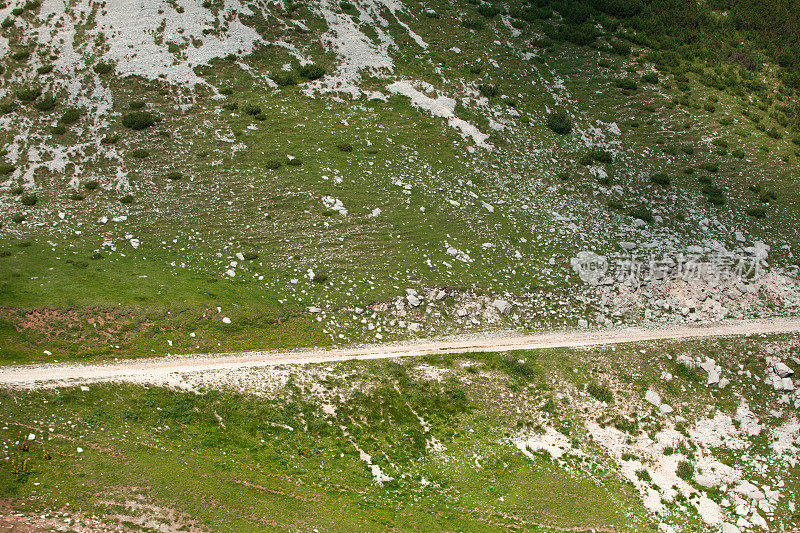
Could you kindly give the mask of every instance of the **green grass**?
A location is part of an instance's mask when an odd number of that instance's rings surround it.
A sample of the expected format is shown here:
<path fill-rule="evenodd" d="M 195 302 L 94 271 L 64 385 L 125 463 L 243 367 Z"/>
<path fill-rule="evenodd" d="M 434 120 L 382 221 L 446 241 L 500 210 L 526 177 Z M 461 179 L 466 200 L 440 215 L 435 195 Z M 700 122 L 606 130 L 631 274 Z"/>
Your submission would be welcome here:
<path fill-rule="evenodd" d="M 778 91 L 770 104 L 760 98 L 755 79 L 743 86 L 754 100 L 752 115 L 763 116 L 764 132 L 738 112 L 744 103 L 733 87 L 716 89 L 716 75 L 699 68 L 665 69 L 653 76 L 648 48 L 626 55 L 627 27 L 610 39 L 617 51 L 578 46 L 562 40 L 553 18 L 510 5 L 527 26 L 518 38 L 496 17 L 483 17 L 472 4 L 456 10 L 444 2 L 430 3 L 437 17 L 424 16 L 419 5 L 400 17 L 429 44 L 425 62 L 407 30 L 390 17 L 388 31 L 400 47 L 392 52 L 396 77 L 431 82 L 439 96 L 464 97 L 462 80 L 489 97 L 489 109 L 460 100 L 455 113 L 492 135 L 493 151 L 467 152 L 472 145 L 442 120 L 411 106 L 405 97 L 351 103 L 303 96 L 304 81 L 336 71 L 336 60 L 318 44 L 326 24 L 305 7 L 296 7 L 311 31 L 292 33 L 292 42 L 314 62 L 302 69 L 284 48 L 265 47 L 240 60 L 252 70 L 247 72 L 227 58 L 195 71 L 226 98 L 218 101 L 209 88 L 198 87 L 188 108 L 176 110 L 180 91 L 161 82 L 113 75 L 114 66 L 93 58 L 88 62 L 113 95 L 115 113 L 106 130 L 91 134 L 82 127 L 92 116 L 56 106 L 56 115 L 75 127 L 54 126 L 52 143 L 66 147 L 103 140 L 121 155 L 122 161 L 89 154 L 79 168 L 99 186 L 81 202 L 70 199 L 66 172 L 37 176 L 37 204 L 24 207 L 17 198 L 6 196 L 0 250 L 14 252 L 0 259 L 0 306 L 13 309 L 6 321 L 5 360 L 34 359 L 56 341 L 61 357 L 70 357 L 68 345 L 47 334 L 17 330 L 25 312 L 76 307 L 85 314 L 95 307 L 156 319 L 165 331 L 174 325 L 167 313 L 199 320 L 205 310 L 221 307 L 234 318 L 245 317 L 241 339 L 227 344 L 221 332 L 205 343 L 176 341 L 170 350 L 160 333 L 148 341 L 146 328 L 132 328 L 129 339 L 114 339 L 135 355 L 245 347 L 277 327 L 258 321 L 294 316 L 307 307 L 329 304 L 332 310 L 394 300 L 408 286 L 473 288 L 484 293 L 562 292 L 570 286 L 568 258 L 586 245 L 575 233 L 561 235 L 550 206 L 566 204 L 574 220 L 602 222 L 604 229 L 585 237 L 600 251 L 616 248 L 615 235 L 638 216 L 656 231 L 667 229 L 689 244 L 696 241 L 698 220 L 716 216 L 727 226 L 740 225 L 752 239 L 798 241 L 796 157 L 788 155 L 792 135 L 769 136 L 790 99 Z M 33 130 L 50 133 L 53 121 L 35 106 L 51 103 L 38 86 L 10 88 L 19 103 L 2 108 L 31 121 Z M 620 151 L 585 145 L 574 129 L 614 122 L 621 128 Z M 748 176 L 757 176 L 780 194 L 761 218 L 747 192 Z M 287 334 L 285 345 L 340 341 L 311 317 L 295 317 L 312 325 L 313 334 Z M 230 261 L 243 250 L 258 253 L 258 260 L 238 268 L 233 280 L 224 275 Z M 344 218 L 326 210 L 319 199 L 328 195 L 341 199 L 350 213 Z M 472 263 L 456 263 L 446 253 L 446 242 L 471 251 Z M 539 59 L 522 60 L 495 40 L 542 52 Z M 298 283 L 308 268 L 329 272 L 326 284 Z M 386 79 L 364 75 L 362 89 L 385 91 Z M 610 176 L 598 180 L 580 161 L 601 164 Z M 245 21 L 268 35 L 274 20 L 254 18 Z M 732 155 L 719 155 L 706 138 L 724 139 Z M 125 224 L 97 225 L 100 216 L 127 215 Z M 103 250 L 103 259 L 89 260 L 107 239 L 115 242 L 118 251 Z M 704 184 L 681 175 L 687 166 L 714 183 Z M 770 260 L 781 265 L 789 256 L 776 242 Z M 2 164 L 0 170 L 10 178 L 28 162 Z M 743 144 L 769 147 L 770 154 L 748 148 L 749 162 L 739 155 Z M 491 130 L 489 116 L 505 119 L 506 130 Z M 130 189 L 118 189 L 115 177 L 124 169 Z M 129 232 L 143 243 L 133 250 L 123 237 Z M 263 77 L 277 77 L 281 88 L 265 88 Z M 623 192 L 613 198 L 599 192 L 618 185 Z M 461 20 L 481 21 L 475 32 L 460 25 Z M 94 350 L 75 344 L 78 358 Z M 581 311 L 578 302 L 553 306 Z M 13 141 L 13 132 L 1 132 L 3 144 Z M 687 94 L 687 106 L 669 107 Z M 58 212 L 69 214 L 64 224 L 55 220 Z M 490 213 L 478 201 L 486 201 L 497 209 Z M 380 217 L 367 217 L 375 207 L 382 210 Z M 217 135 L 196 135 L 198 130 L 221 132 Z M 20 240 L 38 243 L 20 250 Z M 394 182 L 410 183 L 410 194 Z M 723 113 L 737 121 L 722 124 Z M 481 247 L 491 240 L 498 251 Z M 487 54 L 499 67 L 488 68 Z M 273 18 L 286 15 L 270 7 Z M 553 90 L 563 80 L 564 94 Z"/>

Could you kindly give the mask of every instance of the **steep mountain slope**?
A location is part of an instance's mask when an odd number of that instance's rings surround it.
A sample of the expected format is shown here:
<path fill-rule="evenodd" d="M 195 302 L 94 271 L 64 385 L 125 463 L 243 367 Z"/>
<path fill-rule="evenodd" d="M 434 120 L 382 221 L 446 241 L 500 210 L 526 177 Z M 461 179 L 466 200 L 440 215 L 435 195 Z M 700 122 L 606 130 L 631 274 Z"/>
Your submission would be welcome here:
<path fill-rule="evenodd" d="M 373 341 L 504 327 L 531 328 L 706 320 L 791 313 L 797 309 L 797 73 L 792 23 L 764 32 L 764 17 L 798 9 L 771 2 L 761 10 L 748 3 L 616 2 L 409 2 L 374 0 L 351 2 L 128 1 L 114 2 L 48 0 L 6 3 L 0 11 L 4 70 L 2 75 L 3 223 L 0 233 L 0 350 L 5 361 L 106 355 L 118 356 Z"/>

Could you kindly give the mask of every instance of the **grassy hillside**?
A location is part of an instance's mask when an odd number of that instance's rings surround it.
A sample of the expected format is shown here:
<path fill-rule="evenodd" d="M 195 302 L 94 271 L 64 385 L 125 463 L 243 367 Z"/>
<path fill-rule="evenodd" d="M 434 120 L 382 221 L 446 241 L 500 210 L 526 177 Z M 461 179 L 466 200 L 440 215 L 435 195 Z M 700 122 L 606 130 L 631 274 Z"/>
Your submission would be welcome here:
<path fill-rule="evenodd" d="M 0 394 L 1 452 L 7 460 L 0 461 L 0 499 L 41 525 L 71 518 L 77 531 L 101 516 L 93 530 L 116 525 L 132 531 L 180 526 L 193 531 L 344 531 L 427 530 L 642 531 L 719 531 L 723 521 L 756 531 L 761 518 L 771 531 L 788 531 L 800 525 L 796 505 L 798 486 L 796 409 L 800 396 L 763 383 L 768 361 L 782 360 L 796 368 L 799 344 L 797 336 L 771 336 L 766 338 L 653 343 L 575 350 L 554 350 L 283 367 L 184 375 L 185 384 L 198 392 L 175 391 L 157 386 L 96 385 L 33 392 L 5 391 Z M 715 359 L 726 386 L 708 386 L 704 366 L 709 358 Z"/>
<path fill-rule="evenodd" d="M 796 34 L 791 27 L 794 5 L 711 2 L 687 5 L 683 2 L 361 2 L 147 2 L 127 10 L 90 1 L 7 2 L 1 10 L 3 59 L 0 140 L 3 147 L 0 243 L 0 351 L 2 362 L 267 348 L 374 341 L 505 327 L 532 329 L 695 319 L 682 309 L 698 309 L 698 319 L 792 313 L 797 307 L 796 275 L 798 142 Z M 570 261 L 586 249 L 611 258 L 629 241 L 644 261 L 690 253 L 702 261 L 752 259 L 758 241 L 769 244 L 768 277 L 752 283 L 754 300 L 744 305 L 721 289 L 708 289 L 717 306 L 702 315 L 699 302 L 678 301 L 664 288 L 664 305 L 630 304 L 620 282 L 598 290 L 581 283 Z M 447 295 L 434 306 L 395 308 L 408 291 Z M 516 306 L 510 315 L 493 313 L 491 303 L 499 297 Z M 788 21 L 767 31 L 765 20 Z"/>

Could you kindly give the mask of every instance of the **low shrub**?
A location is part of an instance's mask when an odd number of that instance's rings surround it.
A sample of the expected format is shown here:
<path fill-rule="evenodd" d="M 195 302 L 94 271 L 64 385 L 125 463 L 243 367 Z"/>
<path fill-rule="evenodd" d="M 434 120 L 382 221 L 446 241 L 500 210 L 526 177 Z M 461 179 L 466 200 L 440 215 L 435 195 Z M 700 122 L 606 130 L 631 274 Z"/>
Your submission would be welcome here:
<path fill-rule="evenodd" d="M 133 110 L 136 110 L 141 109 L 145 107 L 145 103 L 146 102 L 138 100 L 140 101 L 133 101 L 129 103 L 129 108 Z"/>
<path fill-rule="evenodd" d="M 480 84 L 478 87 L 480 94 L 485 97 L 490 98 L 497 96 L 498 90 L 496 86 L 489 84 Z"/>
<path fill-rule="evenodd" d="M 113 64 L 109 63 L 101 62 L 97 62 L 93 67 L 94 72 L 99 75 L 103 75 L 108 74 L 114 70 Z"/>
<path fill-rule="evenodd" d="M 635 80 L 628 78 L 623 78 L 615 81 L 615 85 L 619 88 L 626 91 L 634 91 L 638 89 L 638 86 Z"/>
<path fill-rule="evenodd" d="M 129 205 L 133 203 L 134 201 L 134 197 L 132 194 L 128 194 L 119 198 L 120 203 Z"/>
<path fill-rule="evenodd" d="M 92 191 L 93 191 L 99 188 L 99 181 L 95 180 L 90 180 L 85 183 L 84 186 L 87 190 Z"/>
<path fill-rule="evenodd" d="M 24 191 L 23 187 L 19 185 L 15 185 L 10 188 L 10 193 L 15 196 L 21 195 Z"/>
<path fill-rule="evenodd" d="M 587 385 L 587 392 L 593 397 L 599 401 L 611 404 L 613 401 L 613 394 L 611 390 L 605 385 L 599 385 L 593 382 L 592 382 Z"/>
<path fill-rule="evenodd" d="M 653 183 L 657 185 L 664 186 L 668 186 L 671 184 L 671 180 L 669 176 L 664 173 L 657 173 L 652 175 L 651 175 L 649 179 Z"/>
<path fill-rule="evenodd" d="M 262 115 L 262 110 L 260 106 L 256 104 L 247 104 L 243 106 L 242 110 L 245 114 L 253 116 Z"/>
<path fill-rule="evenodd" d="M 653 216 L 650 210 L 643 206 L 641 206 L 631 210 L 628 214 L 634 218 L 642 220 L 645 222 L 649 223 L 653 221 Z"/>
<path fill-rule="evenodd" d="M 741 149 L 734 149 L 731 153 L 732 156 L 737 158 L 740 159 L 744 159 L 745 157 L 745 152 Z"/>
<path fill-rule="evenodd" d="M 280 160 L 274 159 L 270 159 L 272 160 L 267 160 L 265 163 L 265 168 L 272 170 L 274 170 L 278 169 L 282 166 L 282 162 Z"/>
<path fill-rule="evenodd" d="M 131 157 L 139 159 L 143 159 L 148 158 L 150 154 L 149 150 L 140 148 L 138 149 L 131 150 L 130 155 Z"/>
<path fill-rule="evenodd" d="M 476 19 L 464 19 L 461 23 L 464 28 L 476 31 L 482 30 L 485 26 L 484 22 L 480 20 Z"/>
<path fill-rule="evenodd" d="M 766 209 L 761 206 L 747 208 L 746 213 L 747 215 L 758 219 L 762 219 L 766 217 Z"/>
<path fill-rule="evenodd" d="M 719 164 L 715 162 L 705 162 L 700 165 L 700 168 L 706 171 L 713 173 L 715 173 L 719 172 Z"/>
<path fill-rule="evenodd" d="M 24 193 L 21 197 L 20 201 L 23 205 L 28 206 L 33 206 L 37 204 L 38 198 L 36 193 Z"/>
<path fill-rule="evenodd" d="M 723 205 L 725 201 L 724 191 L 719 187 L 711 184 L 707 184 L 700 190 L 707 198 L 709 202 L 715 205 Z"/>
<path fill-rule="evenodd" d="M 11 113 L 17 108 L 14 102 L 10 100 L 4 100 L 0 102 L 0 115 L 6 115 Z"/>
<path fill-rule="evenodd" d="M 298 70 L 298 73 L 301 78 L 308 80 L 314 80 L 322 78 L 326 74 L 326 70 L 321 66 L 313 63 L 300 66 Z"/>
<path fill-rule="evenodd" d="M 61 123 L 69 125 L 73 124 L 79 120 L 82 114 L 82 110 L 75 108 L 68 108 L 62 115 L 60 119 Z"/>
<path fill-rule="evenodd" d="M 565 135 L 571 132 L 573 127 L 571 119 L 565 110 L 558 110 L 549 114 L 547 118 L 547 127 L 559 135 Z"/>
<path fill-rule="evenodd" d="M 146 111 L 133 111 L 122 116 L 122 125 L 127 128 L 137 131 L 143 130 L 153 126 L 159 122 L 159 118 L 155 116 L 151 113 Z"/>
<path fill-rule="evenodd" d="M 622 56 L 629 56 L 632 50 L 630 45 L 624 41 L 616 40 L 612 40 L 610 44 L 613 53 Z"/>
<path fill-rule="evenodd" d="M 112 135 L 107 135 L 101 140 L 101 144 L 108 145 L 113 145 L 117 143 L 120 139 L 120 136 L 116 134 L 110 134 Z"/>
<path fill-rule="evenodd" d="M 284 87 L 298 84 L 298 79 L 294 72 L 290 71 L 280 71 L 272 76 L 272 80 L 280 87 Z"/>
<path fill-rule="evenodd" d="M 348 153 L 353 151 L 353 147 L 351 143 L 345 142 L 338 142 L 336 145 L 338 149 L 342 152 L 344 152 Z"/>
<path fill-rule="evenodd" d="M 653 84 L 657 84 L 659 81 L 659 77 L 657 73 L 656 72 L 652 72 L 650 73 L 645 74 L 641 77 L 641 81 L 644 83 Z"/>
<path fill-rule="evenodd" d="M 762 203 L 768 203 L 774 200 L 777 200 L 777 193 L 771 190 L 769 190 L 761 193 L 759 199 Z"/>
<path fill-rule="evenodd" d="M 42 112 L 46 112 L 50 111 L 56 107 L 57 101 L 55 97 L 51 94 L 47 94 L 37 100 L 34 104 L 35 108 Z"/>
<path fill-rule="evenodd" d="M 26 61 L 30 56 L 30 52 L 26 50 L 21 50 L 16 52 L 11 55 L 12 59 L 16 60 L 17 61 Z"/>
<path fill-rule="evenodd" d="M 692 479 L 694 472 L 694 466 L 691 462 L 684 460 L 678 462 L 676 471 L 676 475 L 682 479 L 687 480 Z"/>
<path fill-rule="evenodd" d="M 783 133 L 776 128 L 777 127 L 771 127 L 766 133 L 769 137 L 774 139 L 779 140 L 783 138 Z"/>
<path fill-rule="evenodd" d="M 480 4 L 477 9 L 478 14 L 488 19 L 494 18 L 500 13 L 500 9 L 495 6 L 491 4 Z"/>
<path fill-rule="evenodd" d="M 26 103 L 31 103 L 40 97 L 42 93 L 42 89 L 38 87 L 29 87 L 27 88 L 21 88 L 16 91 L 16 96 L 21 102 Z"/>
<path fill-rule="evenodd" d="M 302 161 L 298 158 L 291 158 L 287 161 L 287 165 L 292 166 L 300 166 L 302 165 Z"/>
<path fill-rule="evenodd" d="M 252 251 L 246 251 L 248 252 L 243 252 L 243 256 L 245 260 L 251 261 L 256 260 L 259 256 L 258 252 Z"/>
<path fill-rule="evenodd" d="M 16 166 L 12 164 L 4 162 L 0 164 L 0 175 L 6 176 L 12 173 L 16 170 Z"/>
<path fill-rule="evenodd" d="M 15 223 L 19 224 L 25 221 L 26 220 L 26 216 L 22 214 L 14 214 L 16 215 L 12 215 L 11 220 Z"/>
<path fill-rule="evenodd" d="M 37 68 L 37 72 L 39 75 L 43 75 L 51 73 L 54 69 L 53 65 L 43 65 Z"/>
<path fill-rule="evenodd" d="M 168 180 L 175 181 L 179 180 L 183 178 L 183 174 L 179 171 L 177 170 L 173 170 L 169 172 L 165 176 Z"/>
<path fill-rule="evenodd" d="M 66 127 L 62 124 L 57 124 L 59 125 L 53 126 L 50 130 L 51 134 L 54 135 L 64 135 L 67 131 Z"/>

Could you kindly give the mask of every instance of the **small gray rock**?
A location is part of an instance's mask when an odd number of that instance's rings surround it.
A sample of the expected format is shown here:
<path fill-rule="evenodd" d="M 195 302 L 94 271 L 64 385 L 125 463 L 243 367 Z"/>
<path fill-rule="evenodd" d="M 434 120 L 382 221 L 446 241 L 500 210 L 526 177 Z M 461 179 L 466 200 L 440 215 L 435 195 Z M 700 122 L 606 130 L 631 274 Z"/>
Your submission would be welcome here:
<path fill-rule="evenodd" d="M 505 300 L 500 299 L 496 299 L 492 302 L 492 306 L 496 308 L 502 315 L 506 315 L 510 313 L 513 307 L 511 303 Z"/>

